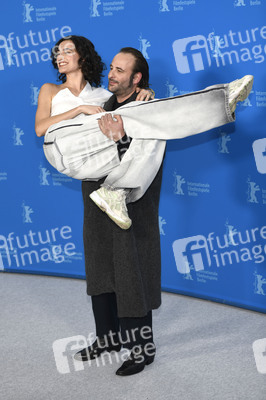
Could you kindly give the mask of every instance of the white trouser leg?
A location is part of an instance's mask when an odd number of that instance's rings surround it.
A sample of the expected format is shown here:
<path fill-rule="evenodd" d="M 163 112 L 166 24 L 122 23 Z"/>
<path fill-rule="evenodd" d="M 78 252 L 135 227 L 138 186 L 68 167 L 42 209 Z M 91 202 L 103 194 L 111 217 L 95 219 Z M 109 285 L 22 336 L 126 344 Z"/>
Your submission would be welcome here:
<path fill-rule="evenodd" d="M 197 134 L 234 121 L 228 102 L 228 85 L 215 85 L 204 90 L 181 96 L 147 102 L 133 102 L 116 110 L 113 114 L 118 114 L 122 116 L 125 130 L 133 140 L 121 163 L 119 163 L 116 144 L 104 136 L 98 127 L 98 120 L 102 114 L 97 114 L 90 116 L 85 116 L 77 121 L 73 120 L 63 121 L 50 127 L 45 136 L 44 150 L 49 162 L 61 172 L 78 179 L 97 180 L 109 174 L 104 184 L 114 187 L 122 187 L 134 189 L 131 193 L 131 201 L 135 201 L 143 195 L 155 176 L 161 164 L 165 146 L 164 140 L 181 138 Z"/>
<path fill-rule="evenodd" d="M 142 137 L 164 139 L 175 139 L 197 134 L 235 120 L 231 113 L 228 102 L 228 92 L 227 85 L 216 85 L 202 91 L 187 95 L 174 98 L 148 102 L 133 102 L 115 111 L 114 114 L 119 114 L 122 116 L 125 129 L 128 135 L 134 138 L 120 165 L 111 172 L 106 179 L 103 186 L 110 186 L 114 188 L 129 188 L 133 189 L 127 197 L 128 202 L 135 201 L 142 197 L 159 170 L 163 158 L 165 147 L 165 140 L 159 140 L 141 139 Z"/>

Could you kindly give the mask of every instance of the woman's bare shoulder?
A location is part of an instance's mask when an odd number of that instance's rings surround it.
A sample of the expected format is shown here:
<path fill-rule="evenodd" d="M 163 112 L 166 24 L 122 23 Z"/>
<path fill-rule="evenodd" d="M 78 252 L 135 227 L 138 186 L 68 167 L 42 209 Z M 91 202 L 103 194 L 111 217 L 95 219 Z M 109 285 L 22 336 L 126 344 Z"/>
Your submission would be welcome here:
<path fill-rule="evenodd" d="M 46 83 L 41 86 L 40 93 L 41 93 L 47 96 L 48 94 L 49 96 L 49 97 L 53 98 L 58 92 L 64 88 L 62 84 L 58 85 L 53 83 Z"/>

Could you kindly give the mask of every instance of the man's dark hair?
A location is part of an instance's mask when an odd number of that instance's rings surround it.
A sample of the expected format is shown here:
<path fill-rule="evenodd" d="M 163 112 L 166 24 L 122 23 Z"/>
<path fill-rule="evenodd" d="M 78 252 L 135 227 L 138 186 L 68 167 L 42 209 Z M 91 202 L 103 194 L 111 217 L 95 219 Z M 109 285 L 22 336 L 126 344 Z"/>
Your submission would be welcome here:
<path fill-rule="evenodd" d="M 106 68 L 99 55 L 96 51 L 94 46 L 92 42 L 88 39 L 82 36 L 70 35 L 71 36 L 64 37 L 59 40 L 52 49 L 51 54 L 52 63 L 54 68 L 58 70 L 58 67 L 56 62 L 56 58 L 58 50 L 58 46 L 65 40 L 70 40 L 74 43 L 77 53 L 81 56 L 78 62 L 81 67 L 82 72 L 85 80 L 89 82 L 92 86 L 99 87 L 101 83 L 103 75 L 102 73 Z M 66 74 L 59 74 L 58 79 L 64 83 L 66 80 Z"/>
<path fill-rule="evenodd" d="M 133 75 L 138 72 L 141 72 L 142 76 L 142 77 L 138 85 L 139 88 L 149 88 L 149 67 L 147 62 L 142 53 L 136 49 L 131 47 L 125 47 L 120 50 L 120 53 L 124 53 L 133 55 L 135 59 L 135 63 L 132 76 Z"/>

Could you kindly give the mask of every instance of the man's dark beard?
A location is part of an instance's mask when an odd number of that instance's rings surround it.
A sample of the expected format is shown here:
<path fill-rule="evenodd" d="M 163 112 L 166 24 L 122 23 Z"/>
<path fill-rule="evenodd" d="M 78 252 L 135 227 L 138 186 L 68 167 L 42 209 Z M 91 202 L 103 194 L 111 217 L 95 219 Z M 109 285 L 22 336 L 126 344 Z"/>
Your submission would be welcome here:
<path fill-rule="evenodd" d="M 127 89 L 131 89 L 133 86 L 134 73 L 132 73 L 129 80 L 129 84 L 127 88 Z M 118 91 L 115 91 L 111 89 L 108 86 L 108 88 L 110 91 L 111 92 L 117 95 L 121 95 L 122 94 L 123 96 L 123 93 L 119 93 L 119 88 Z M 124 87 L 123 90 L 125 90 Z"/>

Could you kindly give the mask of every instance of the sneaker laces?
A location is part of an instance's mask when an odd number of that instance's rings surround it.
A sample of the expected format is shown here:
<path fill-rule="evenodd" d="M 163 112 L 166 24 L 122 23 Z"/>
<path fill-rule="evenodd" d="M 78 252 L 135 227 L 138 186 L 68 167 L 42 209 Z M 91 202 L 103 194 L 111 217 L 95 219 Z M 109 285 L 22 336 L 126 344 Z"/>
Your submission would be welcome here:
<path fill-rule="evenodd" d="M 113 210 L 116 210 L 123 213 L 124 211 L 127 215 L 126 196 L 127 192 L 123 189 L 116 189 L 109 187 L 103 187 L 106 198 L 109 200 L 110 205 Z"/>
<path fill-rule="evenodd" d="M 126 194 L 125 190 L 121 189 L 115 189 L 115 191 L 117 195 L 117 199 L 115 208 L 123 213 L 124 212 L 128 213 L 127 212 L 126 199 Z"/>

